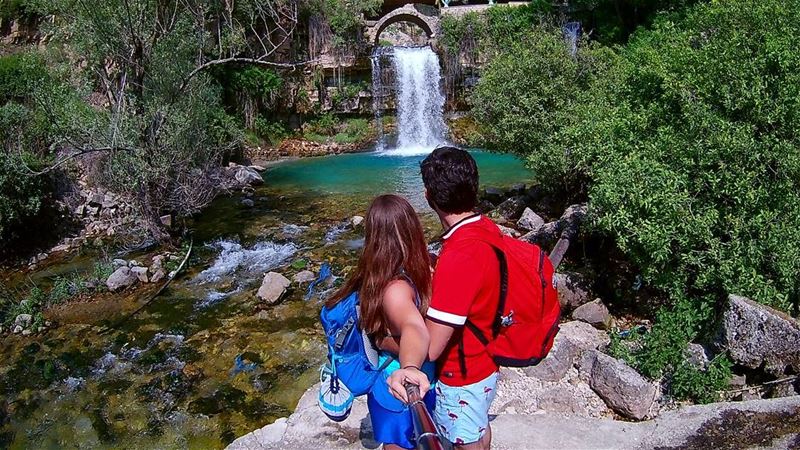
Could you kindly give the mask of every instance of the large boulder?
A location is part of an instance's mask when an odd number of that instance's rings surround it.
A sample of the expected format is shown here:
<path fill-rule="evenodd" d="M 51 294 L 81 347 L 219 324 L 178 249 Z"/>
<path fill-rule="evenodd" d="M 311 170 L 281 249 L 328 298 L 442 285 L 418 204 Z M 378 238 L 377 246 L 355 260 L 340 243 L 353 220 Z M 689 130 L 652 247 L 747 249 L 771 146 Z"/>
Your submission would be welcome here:
<path fill-rule="evenodd" d="M 278 273 L 274 272 L 268 272 L 264 278 L 262 284 L 257 293 L 257 297 L 266 303 L 271 305 L 277 303 L 282 297 L 291 283 L 289 279 Z"/>
<path fill-rule="evenodd" d="M 26 328 L 30 326 L 32 324 L 33 318 L 31 314 L 21 314 L 17 315 L 14 321 L 14 325 L 19 327 Z"/>
<path fill-rule="evenodd" d="M 149 283 L 148 272 L 149 268 L 141 266 L 135 266 L 130 268 L 130 272 L 135 275 L 140 282 L 145 283 Z"/>
<path fill-rule="evenodd" d="M 132 269 L 126 266 L 124 267 L 119 267 L 106 281 L 106 285 L 110 291 L 114 292 L 123 289 L 136 283 L 138 276 L 130 270 Z"/>
<path fill-rule="evenodd" d="M 514 220 L 520 217 L 526 207 L 525 197 L 521 196 L 517 196 L 508 199 L 499 204 L 492 214 L 498 217 L 508 220 Z"/>
<path fill-rule="evenodd" d="M 572 311 L 580 306 L 589 302 L 594 298 L 591 291 L 590 283 L 582 274 L 571 272 L 565 272 L 554 274 L 554 282 L 557 289 L 562 310 L 567 311 Z"/>
<path fill-rule="evenodd" d="M 303 271 L 299 272 L 293 276 L 292 281 L 299 284 L 310 283 L 316 279 L 316 275 L 312 271 L 308 270 Z"/>
<path fill-rule="evenodd" d="M 517 223 L 520 228 L 531 231 L 538 231 L 545 223 L 544 219 L 537 214 L 531 209 L 526 207 Z"/>
<path fill-rule="evenodd" d="M 609 344 L 610 339 L 606 333 L 598 330 L 585 322 L 572 321 L 560 325 L 560 329 L 554 340 L 553 346 L 548 354 L 539 364 L 523 369 L 524 373 L 541 380 L 554 382 L 562 379 L 572 366 L 576 360 L 584 351 L 593 350 L 602 350 Z"/>
<path fill-rule="evenodd" d="M 561 224 L 558 220 L 557 221 L 549 222 L 542 225 L 536 229 L 525 234 L 521 239 L 528 242 L 542 246 L 549 247 L 558 238 L 561 228 Z"/>
<path fill-rule="evenodd" d="M 562 236 L 571 239 L 576 237 L 580 226 L 584 221 L 587 215 L 588 209 L 587 204 L 583 203 L 581 204 L 575 204 L 568 207 L 564 212 L 559 220 Z"/>
<path fill-rule="evenodd" d="M 608 309 L 599 298 L 584 304 L 575 309 L 572 314 L 573 319 L 585 322 L 599 329 L 607 329 L 611 326 L 612 318 Z"/>
<path fill-rule="evenodd" d="M 658 411 L 658 404 L 657 400 L 660 394 L 659 386 L 649 381 L 621 360 L 596 351 L 588 351 L 590 363 L 590 386 L 608 405 L 612 409 L 619 414 L 631 419 L 642 420 L 654 417 Z"/>
<path fill-rule="evenodd" d="M 737 363 L 753 369 L 763 366 L 765 371 L 776 376 L 784 375 L 787 367 L 791 367 L 795 373 L 800 372 L 800 323 L 785 314 L 746 298 L 735 295 L 730 295 L 727 309 L 724 314 L 720 339 L 720 346 L 728 350 L 732 359 Z"/>
<path fill-rule="evenodd" d="M 239 166 L 236 170 L 234 177 L 237 182 L 241 185 L 258 185 L 263 184 L 263 179 L 261 175 L 255 170 L 248 167 Z"/>

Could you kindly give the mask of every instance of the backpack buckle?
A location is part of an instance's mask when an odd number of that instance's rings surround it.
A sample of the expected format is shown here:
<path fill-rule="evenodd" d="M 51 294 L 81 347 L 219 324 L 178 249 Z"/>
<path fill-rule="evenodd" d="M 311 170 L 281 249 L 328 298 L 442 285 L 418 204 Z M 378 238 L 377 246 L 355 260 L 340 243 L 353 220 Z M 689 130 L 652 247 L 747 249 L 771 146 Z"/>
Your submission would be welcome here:
<path fill-rule="evenodd" d="M 507 316 L 501 316 L 500 319 L 501 326 L 506 327 L 510 326 L 514 324 L 513 318 L 513 314 L 514 312 L 512 309 Z"/>

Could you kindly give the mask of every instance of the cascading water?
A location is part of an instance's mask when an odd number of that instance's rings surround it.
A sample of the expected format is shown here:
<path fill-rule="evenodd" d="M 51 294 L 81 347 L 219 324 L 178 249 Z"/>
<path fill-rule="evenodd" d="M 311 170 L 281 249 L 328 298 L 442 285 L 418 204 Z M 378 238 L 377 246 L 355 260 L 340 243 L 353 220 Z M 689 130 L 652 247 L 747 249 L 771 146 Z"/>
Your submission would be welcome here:
<path fill-rule="evenodd" d="M 443 117 L 443 110 L 445 99 L 440 86 L 441 74 L 438 57 L 430 47 L 394 47 L 392 54 L 392 64 L 394 72 L 397 115 L 397 128 L 398 134 L 396 148 L 387 150 L 383 153 L 394 155 L 407 155 L 426 154 L 445 142 L 446 128 Z M 380 73 L 373 73 L 373 80 L 380 77 Z M 381 70 L 378 62 L 377 70 Z"/>

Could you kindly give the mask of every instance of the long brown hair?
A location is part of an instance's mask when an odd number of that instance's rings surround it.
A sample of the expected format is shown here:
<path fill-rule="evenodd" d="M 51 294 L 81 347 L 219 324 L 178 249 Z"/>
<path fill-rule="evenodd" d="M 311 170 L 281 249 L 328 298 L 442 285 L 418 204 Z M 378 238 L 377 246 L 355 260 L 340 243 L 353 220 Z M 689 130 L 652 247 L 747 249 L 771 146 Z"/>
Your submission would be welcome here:
<path fill-rule="evenodd" d="M 368 209 L 365 221 L 365 244 L 355 272 L 347 281 L 326 303 L 329 308 L 357 290 L 359 294 L 361 327 L 370 335 L 379 338 L 385 336 L 387 329 L 387 321 L 382 306 L 384 290 L 391 281 L 399 278 L 402 271 L 413 281 L 420 298 L 420 311 L 424 313 L 429 303 L 431 288 L 431 277 L 429 257 L 422 226 L 412 206 L 403 197 L 389 194 L 376 197 Z"/>

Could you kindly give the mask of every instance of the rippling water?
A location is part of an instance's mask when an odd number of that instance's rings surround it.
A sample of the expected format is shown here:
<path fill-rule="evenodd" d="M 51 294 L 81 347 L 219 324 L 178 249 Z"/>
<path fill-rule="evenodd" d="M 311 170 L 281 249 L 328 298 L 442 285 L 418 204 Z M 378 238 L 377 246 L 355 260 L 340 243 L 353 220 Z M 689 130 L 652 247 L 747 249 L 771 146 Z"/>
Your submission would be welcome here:
<path fill-rule="evenodd" d="M 196 247 L 187 269 L 165 293 L 132 319 L 108 333 L 99 334 L 103 324 L 109 323 L 140 306 L 156 286 L 129 294 L 107 294 L 90 303 L 76 303 L 47 313 L 59 326 L 43 335 L 26 338 L 11 335 L 0 340 L 0 448 L 220 448 L 233 439 L 290 413 L 303 391 L 313 383 L 325 354 L 318 325 L 319 295 L 308 302 L 303 299 L 307 286 L 292 285 L 283 302 L 267 308 L 254 297 L 265 271 L 275 270 L 290 278 L 300 270 L 317 271 L 327 261 L 339 281 L 355 263 L 363 236 L 349 225 L 350 216 L 363 213 L 371 198 L 378 193 L 397 192 L 408 197 L 421 214 L 429 239 L 440 233 L 439 225 L 425 204 L 419 173 L 419 157 L 393 157 L 369 153 L 286 162 L 270 168 L 265 175 L 267 184 L 256 191 L 254 208 L 242 208 L 238 198 L 219 199 L 191 224 Z M 484 184 L 505 186 L 528 179 L 529 175 L 516 158 L 475 152 Z M 76 256 L 30 277 L 37 282 L 50 280 L 54 274 L 91 271 L 91 258 Z M 147 261 L 151 254 L 134 254 L 127 257 Z M 323 296 L 334 288 L 326 285 L 316 290 Z"/>

